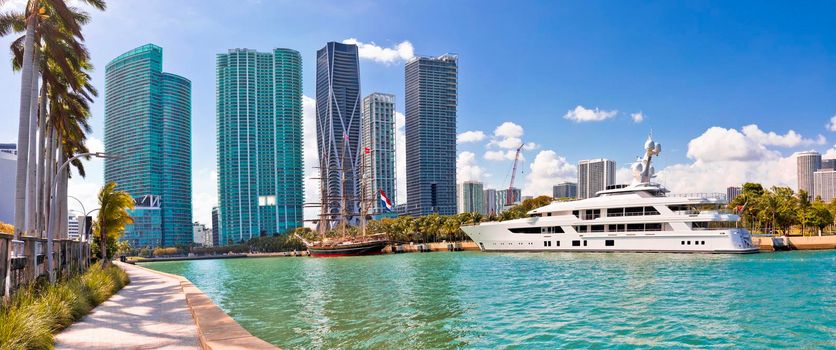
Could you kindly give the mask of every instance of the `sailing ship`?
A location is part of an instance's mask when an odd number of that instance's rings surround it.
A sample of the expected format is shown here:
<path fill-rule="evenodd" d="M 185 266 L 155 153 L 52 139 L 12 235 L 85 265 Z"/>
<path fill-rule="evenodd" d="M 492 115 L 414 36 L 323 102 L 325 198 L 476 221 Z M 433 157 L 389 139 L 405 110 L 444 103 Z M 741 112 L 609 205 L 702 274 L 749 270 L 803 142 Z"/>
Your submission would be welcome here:
<path fill-rule="evenodd" d="M 338 199 L 341 203 L 340 214 L 330 213 L 327 206 L 330 200 L 327 190 L 327 177 L 323 176 L 320 178 L 321 184 L 321 192 L 320 215 L 317 225 L 317 241 L 309 241 L 297 235 L 307 247 L 311 257 L 337 257 L 371 255 L 382 254 L 383 249 L 389 244 L 388 237 L 384 234 L 366 235 L 366 223 L 370 201 L 367 194 L 366 181 L 361 181 L 359 207 L 358 213 L 348 209 L 350 201 L 354 209 L 353 196 L 343 191 Z M 340 170 L 340 178 L 343 188 L 347 188 L 347 165 L 345 161 L 346 147 L 348 143 L 348 136 L 344 135 L 343 151 Z M 359 227 L 360 235 L 355 237 L 349 234 L 349 227 L 353 217 L 359 218 Z M 337 230 L 338 236 L 334 238 L 328 238 L 325 233 L 333 227 Z M 387 207 L 391 207 L 391 203 L 381 190 L 378 190 Z M 360 177 L 363 178 L 365 165 L 360 165 Z M 369 155 L 370 151 L 367 147 L 362 157 Z"/>

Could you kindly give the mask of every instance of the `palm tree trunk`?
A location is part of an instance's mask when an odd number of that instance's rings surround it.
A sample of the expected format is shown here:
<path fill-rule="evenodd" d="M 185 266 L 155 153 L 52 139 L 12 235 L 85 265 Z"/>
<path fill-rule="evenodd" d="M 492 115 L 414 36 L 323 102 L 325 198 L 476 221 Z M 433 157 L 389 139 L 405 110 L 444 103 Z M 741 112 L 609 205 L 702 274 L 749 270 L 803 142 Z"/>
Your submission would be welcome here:
<path fill-rule="evenodd" d="M 33 73 L 31 88 L 30 111 L 28 159 L 27 164 L 27 173 L 26 218 L 27 235 L 36 236 L 36 204 L 37 200 L 36 196 L 37 158 L 37 147 L 36 147 L 38 111 L 38 80 L 39 76 Z M 38 66 L 39 54 L 36 52 L 33 56 L 33 70 Z"/>
<path fill-rule="evenodd" d="M 47 231 L 47 269 L 50 282 L 54 282 L 56 277 L 54 273 L 53 245 L 54 239 L 57 235 L 57 233 L 61 226 L 60 223 L 62 221 L 60 217 L 61 211 L 57 205 L 60 203 L 58 190 L 54 188 L 54 196 L 51 201 L 50 217 L 52 217 L 50 227 Z M 61 168 L 66 159 L 63 147 L 59 142 L 58 151 L 58 156 L 57 171 L 64 173 Z M 62 176 L 62 174 L 57 173 L 53 176 Z M 52 189 L 52 184 L 49 185 Z"/>
<path fill-rule="evenodd" d="M 37 178 L 37 191 L 38 201 L 37 210 L 39 214 L 37 217 L 37 228 L 39 232 L 39 237 L 43 237 L 46 224 L 45 213 L 45 202 L 48 197 L 44 183 L 46 166 L 46 159 L 49 155 L 46 145 L 47 132 L 49 132 L 46 121 L 46 104 L 47 96 L 45 81 L 41 89 L 41 97 L 39 111 L 39 145 L 38 150 L 39 150 Z"/>
<path fill-rule="evenodd" d="M 45 168 L 42 186 L 43 186 L 43 212 L 44 228 L 45 234 L 50 229 L 51 221 L 50 211 L 51 199 L 51 186 L 55 168 L 55 145 L 56 133 L 54 127 L 48 125 L 47 138 L 47 145 L 45 149 Z"/>
<path fill-rule="evenodd" d="M 101 263 L 102 267 L 106 267 L 108 263 L 106 248 L 107 250 L 107 233 L 105 228 L 106 212 L 102 212 L 106 209 L 101 207 L 100 213 L 102 213 L 101 218 L 101 222 L 99 223 L 100 229 L 100 247 Z M 107 203 L 103 206 L 106 207 Z"/>
<path fill-rule="evenodd" d="M 33 60 L 34 54 L 34 40 L 35 22 L 37 17 L 32 9 L 27 9 L 27 28 L 24 43 L 24 52 L 21 83 L 21 91 L 19 115 L 19 124 L 17 148 L 18 154 L 16 165 L 16 180 L 14 236 L 16 240 L 20 237 L 21 233 L 28 229 L 26 226 L 26 190 L 29 148 L 29 138 L 30 108 L 34 70 Z"/>

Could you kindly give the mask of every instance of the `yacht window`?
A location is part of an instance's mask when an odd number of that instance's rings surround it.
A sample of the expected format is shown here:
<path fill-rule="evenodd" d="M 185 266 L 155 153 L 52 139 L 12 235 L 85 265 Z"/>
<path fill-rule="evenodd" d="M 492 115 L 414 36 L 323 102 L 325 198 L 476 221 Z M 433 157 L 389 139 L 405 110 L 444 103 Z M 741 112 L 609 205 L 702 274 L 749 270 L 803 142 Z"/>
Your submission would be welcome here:
<path fill-rule="evenodd" d="M 646 224 L 645 225 L 645 231 L 661 231 L 662 229 L 662 224 L 660 223 L 648 223 Z"/>
<path fill-rule="evenodd" d="M 697 230 L 704 230 L 708 229 L 709 224 L 707 223 L 709 222 L 693 222 L 692 225 L 692 229 Z"/>
<path fill-rule="evenodd" d="M 578 225 L 580 226 L 574 226 L 575 230 L 579 233 L 583 233 L 587 232 L 587 226 L 583 225 Z"/>
<path fill-rule="evenodd" d="M 612 224 L 608 225 L 608 231 L 611 232 L 624 232 L 625 230 L 625 225 L 623 224 Z"/>
<path fill-rule="evenodd" d="M 651 206 L 646 206 L 648 207 L 644 207 L 644 215 L 660 215 L 660 214 L 655 208 Z"/>
<path fill-rule="evenodd" d="M 627 232 L 631 232 L 644 231 L 644 224 L 627 224 L 626 226 L 626 230 Z"/>
<path fill-rule="evenodd" d="M 705 241 L 701 241 L 701 245 L 705 245 Z"/>
<path fill-rule="evenodd" d="M 684 211 L 688 211 L 689 209 L 688 205 L 669 205 L 668 207 L 674 212 Z"/>
<path fill-rule="evenodd" d="M 591 232 L 604 232 L 604 225 L 592 225 L 590 231 Z"/>
<path fill-rule="evenodd" d="M 531 214 L 530 217 L 540 217 L 543 215 L 541 214 Z"/>
<path fill-rule="evenodd" d="M 605 246 L 614 246 L 614 240 L 605 240 Z"/>
<path fill-rule="evenodd" d="M 580 218 L 579 212 L 578 210 L 574 210 L 573 212 L 572 210 L 572 215 L 576 216 L 576 217 Z"/>
<path fill-rule="evenodd" d="M 681 245 L 685 245 L 685 241 L 681 241 Z"/>
<path fill-rule="evenodd" d="M 583 242 L 583 246 L 587 246 L 587 240 L 584 240 Z"/>
<path fill-rule="evenodd" d="M 687 245 L 691 245 L 691 241 L 687 241 Z"/>
<path fill-rule="evenodd" d="M 559 247 L 560 245 L 560 241 L 555 241 L 555 245 Z"/>
<path fill-rule="evenodd" d="M 607 216 L 610 217 L 619 217 L 624 216 L 624 208 L 608 208 L 607 211 Z"/>
<path fill-rule="evenodd" d="M 625 216 L 639 216 L 643 215 L 643 207 L 627 207 L 629 208 L 625 208 Z"/>
<path fill-rule="evenodd" d="M 541 228 L 539 227 L 523 227 L 519 228 L 509 228 L 509 232 L 510 231 L 514 233 L 537 234 L 541 233 Z"/>
<path fill-rule="evenodd" d="M 578 240 L 573 240 L 572 242 L 572 246 L 574 246 L 575 247 L 580 246 L 580 241 Z"/>

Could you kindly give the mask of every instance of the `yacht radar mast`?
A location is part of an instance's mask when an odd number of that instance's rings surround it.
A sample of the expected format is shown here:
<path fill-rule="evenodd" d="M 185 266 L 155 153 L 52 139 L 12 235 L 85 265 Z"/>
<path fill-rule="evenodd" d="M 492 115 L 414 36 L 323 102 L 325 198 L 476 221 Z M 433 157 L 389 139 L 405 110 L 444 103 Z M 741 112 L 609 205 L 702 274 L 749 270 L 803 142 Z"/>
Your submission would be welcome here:
<path fill-rule="evenodd" d="M 655 172 L 651 162 L 653 156 L 658 156 L 661 152 L 661 144 L 655 143 L 652 139 L 652 134 L 648 136 L 648 137 L 644 145 L 644 154 L 643 158 L 640 158 L 633 164 L 632 169 L 634 176 L 633 184 L 649 183 L 654 176 L 655 178 Z"/>

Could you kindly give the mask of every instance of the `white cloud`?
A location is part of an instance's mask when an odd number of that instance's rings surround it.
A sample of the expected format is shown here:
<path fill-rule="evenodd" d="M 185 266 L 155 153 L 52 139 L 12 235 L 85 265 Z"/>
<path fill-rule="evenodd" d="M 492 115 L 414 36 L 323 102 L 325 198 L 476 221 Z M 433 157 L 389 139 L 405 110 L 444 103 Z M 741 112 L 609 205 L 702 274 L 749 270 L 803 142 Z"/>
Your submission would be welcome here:
<path fill-rule="evenodd" d="M 494 136 L 504 138 L 519 138 L 523 136 L 524 132 L 523 128 L 519 125 L 512 122 L 505 122 L 500 125 L 494 130 Z"/>
<path fill-rule="evenodd" d="M 638 113 L 633 113 L 630 115 L 634 123 L 641 123 L 644 119 L 645 117 L 643 113 L 641 112 L 636 112 Z"/>
<path fill-rule="evenodd" d="M 743 127 L 742 130 L 743 134 L 747 137 L 760 144 L 766 146 L 795 147 L 803 145 L 822 144 L 826 143 L 826 139 L 820 134 L 816 140 L 804 138 L 793 130 L 789 130 L 786 134 L 780 135 L 774 132 L 763 132 L 756 124 L 751 124 Z"/>
<path fill-rule="evenodd" d="M 836 115 L 835 115 L 831 117 L 829 122 L 826 125 L 827 129 L 831 131 L 836 132 Z"/>
<path fill-rule="evenodd" d="M 557 184 L 564 181 L 573 181 L 577 175 L 577 170 L 576 166 L 570 163 L 562 156 L 557 155 L 556 151 L 550 150 L 542 150 L 537 155 L 529 166 L 530 172 L 527 176 L 527 183 L 523 190 L 526 195 L 538 196 L 539 195 L 552 195 L 552 187 Z"/>
<path fill-rule="evenodd" d="M 484 159 L 489 160 L 515 160 L 516 150 L 511 150 L 501 151 L 503 150 L 493 151 L 489 150 L 483 155 Z M 520 159 L 524 159 L 524 157 L 521 153 Z"/>
<path fill-rule="evenodd" d="M 673 192 L 683 193 L 700 192 L 724 192 L 727 186 L 738 186 L 746 182 L 757 182 L 762 184 L 766 187 L 777 186 L 788 186 L 792 188 L 797 188 L 796 175 L 796 163 L 795 154 L 787 157 L 776 157 L 768 160 L 752 161 L 727 160 L 710 163 L 675 164 L 658 171 L 656 180 L 664 185 Z"/>
<path fill-rule="evenodd" d="M 318 169 L 318 150 L 316 138 L 316 99 L 307 96 L 303 96 L 303 143 L 304 147 L 303 151 L 304 169 L 304 197 L 306 203 L 316 203 L 320 202 L 320 181 L 315 178 L 319 178 Z M 304 207 L 304 219 L 316 219 L 321 211 L 318 207 Z"/>
<path fill-rule="evenodd" d="M 457 144 L 481 141 L 485 139 L 486 135 L 481 131 L 467 131 L 457 135 Z"/>
<path fill-rule="evenodd" d="M 406 157 L 405 134 L 405 115 L 399 112 L 395 112 L 396 132 L 396 189 L 397 193 L 395 198 L 396 204 L 402 204 L 406 203 Z"/>
<path fill-rule="evenodd" d="M 618 112 L 616 110 L 608 111 L 604 110 L 600 110 L 597 108 L 592 109 L 588 109 L 580 105 L 577 105 L 574 110 L 570 110 L 562 117 L 565 119 L 580 123 L 581 122 L 591 122 L 602 121 L 616 116 Z"/>
<path fill-rule="evenodd" d="M 457 158 L 457 182 L 472 181 L 481 181 L 484 174 L 484 169 L 479 166 L 476 161 L 476 155 L 472 152 L 465 151 L 460 153 Z"/>
<path fill-rule="evenodd" d="M 708 129 L 701 135 L 689 142 L 687 156 L 697 162 L 740 161 L 768 160 L 781 158 L 781 154 L 767 146 L 784 147 L 794 147 L 817 144 L 822 144 L 826 142 L 823 136 L 819 135 L 816 140 L 804 138 L 799 134 L 791 130 L 783 135 L 772 132 L 763 132 L 755 123 L 743 127 L 742 132 L 731 128 L 712 127 Z"/>
<path fill-rule="evenodd" d="M 212 208 L 218 205 L 217 172 L 215 168 L 205 168 L 196 170 L 193 174 L 192 192 L 193 220 L 202 223 L 208 227 L 212 226 L 211 213 Z"/>
<path fill-rule="evenodd" d="M 414 57 L 414 49 L 412 43 L 408 41 L 404 41 L 388 48 L 382 47 L 377 45 L 373 42 L 367 43 L 360 42 L 355 38 L 350 38 L 341 41 L 346 44 L 354 44 L 358 46 L 360 58 L 373 60 L 373 61 L 381 63 L 390 64 L 400 61 L 406 61 Z"/>
<path fill-rule="evenodd" d="M 103 141 L 100 139 L 93 136 L 89 136 L 86 140 L 85 142 L 85 146 L 87 147 L 89 152 L 103 152 L 105 151 Z"/>

